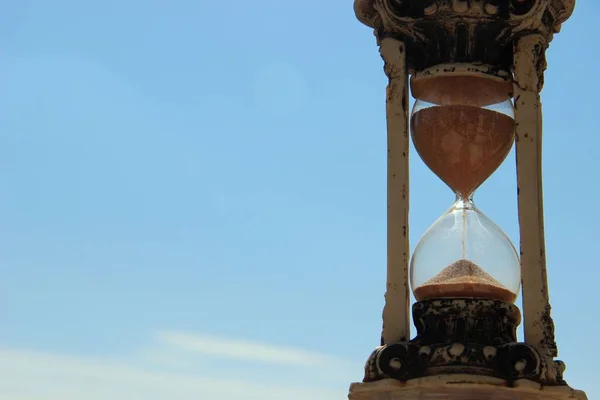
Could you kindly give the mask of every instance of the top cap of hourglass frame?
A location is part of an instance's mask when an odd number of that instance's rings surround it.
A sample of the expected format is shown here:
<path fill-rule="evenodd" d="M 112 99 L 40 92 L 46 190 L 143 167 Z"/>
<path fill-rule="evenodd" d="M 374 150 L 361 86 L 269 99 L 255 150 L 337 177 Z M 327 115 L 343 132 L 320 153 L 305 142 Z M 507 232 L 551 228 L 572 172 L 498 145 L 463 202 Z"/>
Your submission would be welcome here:
<path fill-rule="evenodd" d="M 413 74 L 410 81 L 412 95 L 417 99 L 440 105 L 451 104 L 459 104 L 483 107 L 493 104 L 500 103 L 512 96 L 513 86 L 511 75 L 507 72 L 490 66 L 473 64 L 445 64 L 435 66 Z"/>

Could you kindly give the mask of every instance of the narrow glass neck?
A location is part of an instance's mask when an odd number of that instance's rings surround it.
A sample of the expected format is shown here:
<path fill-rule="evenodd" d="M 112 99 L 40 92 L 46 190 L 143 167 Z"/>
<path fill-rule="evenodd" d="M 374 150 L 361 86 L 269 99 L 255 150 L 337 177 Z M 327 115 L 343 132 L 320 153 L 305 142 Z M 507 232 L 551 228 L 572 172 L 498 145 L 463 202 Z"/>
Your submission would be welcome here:
<path fill-rule="evenodd" d="M 459 194 L 456 194 L 456 199 L 455 201 L 454 208 L 459 209 L 471 209 L 475 208 L 475 206 L 473 200 L 473 194 L 470 194 L 466 199 L 462 198 Z"/>

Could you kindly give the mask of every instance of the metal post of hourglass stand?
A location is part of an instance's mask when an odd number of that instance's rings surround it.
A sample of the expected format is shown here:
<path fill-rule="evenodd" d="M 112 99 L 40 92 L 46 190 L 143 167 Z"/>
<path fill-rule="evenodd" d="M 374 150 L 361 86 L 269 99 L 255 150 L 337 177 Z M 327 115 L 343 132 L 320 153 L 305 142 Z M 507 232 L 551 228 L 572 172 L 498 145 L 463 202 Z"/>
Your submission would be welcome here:
<path fill-rule="evenodd" d="M 546 268 L 543 213 L 542 172 L 541 157 L 542 145 L 542 114 L 540 94 L 543 84 L 543 75 L 545 67 L 545 50 L 548 45 L 545 37 L 537 34 L 520 37 L 515 43 L 514 70 L 514 87 L 516 130 L 516 150 L 519 216 L 522 280 L 523 306 L 525 315 L 524 324 L 525 340 L 536 348 L 542 357 L 545 364 L 551 365 L 558 353 L 554 335 L 554 324 L 550 314 L 547 273 Z M 546 380 L 552 381 L 557 379 L 555 369 L 547 368 Z"/>
<path fill-rule="evenodd" d="M 373 352 L 366 364 L 364 382 L 351 385 L 350 400 L 452 398 L 470 400 L 492 397 L 499 400 L 538 399 L 586 399 L 585 393 L 571 389 L 562 378 L 564 363 L 554 360 L 556 353 L 552 319 L 550 318 L 545 263 L 541 179 L 541 108 L 539 97 L 545 64 L 544 52 L 553 35 L 572 12 L 575 0 L 355 0 L 354 7 L 358 19 L 375 30 L 389 82 L 387 95 L 388 153 L 388 276 L 382 345 Z M 525 343 L 516 343 L 516 329 L 521 321 L 521 313 L 515 305 L 500 301 L 476 299 L 435 299 L 416 302 L 412 309 L 417 335 L 409 340 L 408 315 L 408 117 L 407 76 L 427 69 L 433 74 L 450 72 L 445 68 L 430 68 L 457 63 L 476 73 L 514 72 L 514 86 L 519 194 L 519 216 L 522 255 Z"/>
<path fill-rule="evenodd" d="M 409 207 L 409 172 L 408 85 L 405 47 L 402 42 L 392 38 L 383 38 L 380 47 L 381 56 L 384 61 L 384 70 L 389 80 L 386 92 L 387 137 L 388 146 L 387 153 L 388 164 L 387 179 L 387 280 L 383 318 L 382 345 L 408 340 L 410 336 L 408 271 L 410 254 L 408 223 Z"/>

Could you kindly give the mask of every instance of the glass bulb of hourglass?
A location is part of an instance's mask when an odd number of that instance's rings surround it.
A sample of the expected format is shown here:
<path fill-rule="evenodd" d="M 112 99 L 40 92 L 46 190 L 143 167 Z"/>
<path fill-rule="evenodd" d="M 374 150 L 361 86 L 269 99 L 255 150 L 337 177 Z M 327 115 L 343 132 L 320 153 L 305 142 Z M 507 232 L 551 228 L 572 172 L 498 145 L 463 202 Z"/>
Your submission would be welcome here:
<path fill-rule="evenodd" d="M 434 75 L 411 81 L 412 93 L 417 99 L 411 115 L 411 134 L 415 148 L 426 165 L 443 181 L 450 187 L 457 197 L 456 203 L 429 228 L 416 247 L 410 266 L 411 286 L 416 299 L 469 297 L 493 299 L 514 302 L 520 286 L 520 262 L 514 247 L 502 230 L 475 207 L 472 201 L 472 194 L 499 166 L 509 153 L 514 141 L 514 113 L 510 94 L 510 82 L 483 76 L 461 75 L 439 76 Z"/>
<path fill-rule="evenodd" d="M 430 78 L 426 83 L 433 86 L 425 88 L 422 98 L 418 98 L 412 110 L 411 123 L 411 133 L 414 145 L 420 157 L 429 168 L 456 193 L 466 199 L 494 172 L 507 156 L 514 142 L 514 111 L 511 99 L 501 84 L 470 77 L 451 77 Z"/>
<path fill-rule="evenodd" d="M 520 286 L 520 260 L 514 247 L 504 232 L 478 209 L 470 199 L 466 201 L 459 200 L 429 228 L 418 243 L 411 261 L 410 274 L 411 285 L 415 298 L 419 301 L 432 298 L 455 297 L 470 297 L 500 300 L 513 303 L 516 299 Z"/>

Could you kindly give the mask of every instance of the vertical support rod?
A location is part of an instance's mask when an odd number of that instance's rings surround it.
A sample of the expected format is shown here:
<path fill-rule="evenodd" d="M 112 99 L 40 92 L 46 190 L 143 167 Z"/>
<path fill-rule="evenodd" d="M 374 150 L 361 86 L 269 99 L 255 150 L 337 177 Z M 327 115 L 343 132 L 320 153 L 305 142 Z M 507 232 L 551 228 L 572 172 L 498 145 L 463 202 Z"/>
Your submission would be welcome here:
<path fill-rule="evenodd" d="M 391 38 L 383 38 L 380 44 L 380 53 L 384 61 L 384 70 L 389 80 L 386 95 L 387 138 L 387 283 L 383 315 L 382 345 L 408 340 L 410 336 L 408 268 L 410 253 L 408 232 L 409 197 L 409 143 L 408 110 L 408 77 L 404 42 Z"/>
<path fill-rule="evenodd" d="M 514 56 L 514 91 L 516 130 L 516 150 L 521 260 L 525 342 L 531 345 L 538 350 L 546 366 L 546 380 L 550 382 L 556 381 L 556 371 L 554 365 L 554 357 L 558 354 L 554 334 L 554 324 L 550 314 L 550 310 L 546 264 L 543 206 L 542 175 L 542 112 L 540 94 L 543 83 L 543 72 L 545 68 L 545 59 L 544 55 L 547 45 L 545 38 L 540 35 L 530 35 L 519 38 L 515 43 Z"/>

